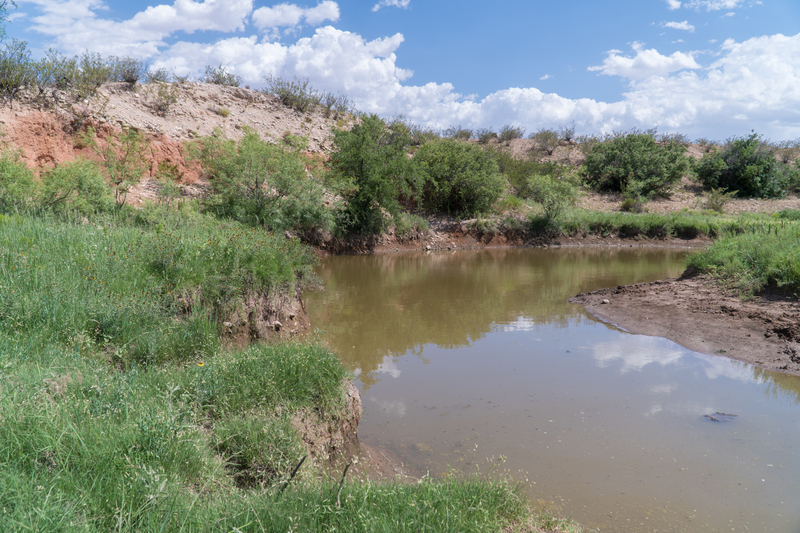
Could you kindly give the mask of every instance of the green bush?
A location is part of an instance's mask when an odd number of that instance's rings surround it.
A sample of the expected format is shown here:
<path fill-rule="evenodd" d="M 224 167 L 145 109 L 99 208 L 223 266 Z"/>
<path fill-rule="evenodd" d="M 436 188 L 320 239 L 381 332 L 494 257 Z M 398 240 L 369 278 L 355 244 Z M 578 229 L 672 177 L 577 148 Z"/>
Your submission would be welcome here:
<path fill-rule="evenodd" d="M 587 156 L 584 165 L 585 174 L 588 182 L 594 189 L 620 192 L 629 197 L 647 199 L 668 194 L 673 185 L 690 169 L 690 160 L 684 155 L 685 147 L 676 143 L 659 144 L 648 133 L 632 133 L 618 136 L 595 146 Z"/>
<path fill-rule="evenodd" d="M 449 139 L 444 139 L 428 143 L 419 148 L 414 157 L 427 177 L 424 194 L 426 208 L 459 216 L 469 216 L 488 212 L 504 190 L 506 183 L 493 156 L 477 146 Z"/>
<path fill-rule="evenodd" d="M 228 68 L 220 64 L 218 67 L 206 66 L 203 79 L 203 82 L 225 86 L 239 87 L 243 80 L 241 76 L 228 72 Z"/>
<path fill-rule="evenodd" d="M 290 80 L 275 76 L 271 75 L 263 77 L 267 85 L 263 92 L 277 96 L 285 106 L 292 108 L 303 113 L 312 109 L 321 103 L 322 96 L 314 89 L 310 86 L 310 82 L 308 78 L 299 78 L 295 77 Z M 331 108 L 337 106 L 337 101 L 334 96 L 331 104 Z M 340 100 L 341 106 L 346 106 L 350 101 Z"/>
<path fill-rule="evenodd" d="M 401 212 L 394 220 L 395 234 L 398 240 L 403 241 L 418 238 L 426 234 L 429 228 L 428 221 L 419 216 L 405 212 Z"/>
<path fill-rule="evenodd" d="M 39 202 L 42 208 L 61 214 L 75 212 L 85 216 L 109 210 L 113 204 L 111 192 L 96 164 L 84 159 L 77 159 L 70 162 L 64 163 L 43 174 Z"/>
<path fill-rule="evenodd" d="M 156 83 L 168 83 L 172 81 L 174 77 L 172 72 L 165 68 L 158 68 L 147 72 L 145 79 L 147 84 Z"/>
<path fill-rule="evenodd" d="M 388 126 L 376 115 L 367 115 L 349 131 L 339 130 L 334 131 L 335 150 L 331 156 L 331 166 L 335 175 L 344 186 L 345 207 L 340 213 L 339 226 L 344 232 L 354 234 L 378 234 L 386 228 L 387 222 L 384 211 L 394 218 L 400 213 L 400 197 L 416 202 L 423 185 L 418 173 L 414 169 L 416 163 L 407 157 L 407 148 L 411 142 L 408 129 L 402 122 L 394 122 Z"/>
<path fill-rule="evenodd" d="M 99 88 L 104 84 L 112 80 L 114 76 L 114 63 L 108 59 L 104 58 L 98 53 L 87 51 L 77 57 L 75 63 L 76 69 L 73 73 L 69 81 L 71 82 L 71 90 L 77 99 L 81 99 L 94 96 Z"/>
<path fill-rule="evenodd" d="M 0 50 L 0 94 L 4 98 L 9 101 L 13 100 L 20 89 L 32 83 L 34 78 L 30 56 L 26 43 L 16 39 L 12 39 L 4 44 Z"/>
<path fill-rule="evenodd" d="M 118 80 L 132 85 L 145 78 L 148 68 L 147 62 L 126 56 L 119 58 L 113 58 L 112 61 L 114 72 L 113 77 Z"/>
<path fill-rule="evenodd" d="M 520 126 L 504 125 L 499 131 L 498 139 L 502 142 L 510 141 L 516 139 L 520 139 L 524 136 L 525 128 Z"/>
<path fill-rule="evenodd" d="M 551 156 L 560 143 L 560 136 L 558 132 L 550 129 L 543 128 L 538 131 L 529 135 L 529 139 L 536 141 L 535 142 L 535 151 L 549 155 Z"/>
<path fill-rule="evenodd" d="M 214 194 L 205 200 L 206 208 L 219 215 L 253 225 L 261 225 L 274 230 L 297 230 L 302 232 L 325 231 L 332 229 L 333 219 L 330 210 L 326 208 L 322 196 L 324 192 L 320 183 L 306 174 L 304 157 L 297 151 L 263 141 L 256 132 L 247 129 L 243 138 L 237 142 L 227 138 L 218 130 L 212 136 L 198 140 L 191 146 L 191 152 L 211 178 Z"/>
<path fill-rule="evenodd" d="M 548 223 L 558 219 L 566 209 L 574 205 L 578 197 L 578 187 L 567 177 L 555 177 L 544 175 L 534 174 L 527 177 L 525 188 L 526 196 L 541 204 L 544 217 Z"/>
<path fill-rule="evenodd" d="M 467 140 L 471 139 L 473 136 L 473 129 L 465 128 L 460 125 L 456 126 L 452 126 L 444 130 L 442 134 L 442 137 L 450 139 Z"/>
<path fill-rule="evenodd" d="M 333 94 L 329 92 L 319 96 L 319 102 L 325 112 L 325 116 L 328 117 L 333 113 L 336 119 L 339 115 L 351 113 L 355 113 L 355 106 L 344 93 Z"/>
<path fill-rule="evenodd" d="M 779 165 L 772 150 L 762 140 L 761 136 L 753 132 L 748 137 L 730 138 L 724 146 L 705 155 L 696 165 L 696 173 L 706 189 L 720 188 L 738 191 L 738 197 L 780 198 L 785 195 Z"/>
<path fill-rule="evenodd" d="M 477 139 L 479 143 L 484 144 L 488 143 L 492 139 L 498 138 L 498 134 L 490 128 L 479 128 L 475 134 Z"/>
<path fill-rule="evenodd" d="M 3 151 L 0 155 L 0 212 L 5 213 L 23 212 L 28 208 L 36 190 L 36 184 L 33 173 L 21 159 L 21 153 L 14 151 Z"/>
<path fill-rule="evenodd" d="M 180 91 L 176 85 L 164 82 L 160 82 L 150 81 L 146 89 L 146 93 L 151 99 L 150 104 L 151 108 L 160 116 L 165 116 L 171 111 L 173 107 L 179 101 Z"/>
<path fill-rule="evenodd" d="M 105 139 L 105 145 L 98 144 L 94 129 L 90 127 L 80 137 L 80 142 L 91 149 L 101 160 L 101 168 L 111 184 L 114 188 L 114 195 L 116 204 L 119 209 L 126 203 L 128 191 L 139 182 L 147 169 L 148 165 L 144 155 L 145 151 L 145 141 L 144 134 L 132 128 L 125 129 L 119 136 L 111 135 Z"/>

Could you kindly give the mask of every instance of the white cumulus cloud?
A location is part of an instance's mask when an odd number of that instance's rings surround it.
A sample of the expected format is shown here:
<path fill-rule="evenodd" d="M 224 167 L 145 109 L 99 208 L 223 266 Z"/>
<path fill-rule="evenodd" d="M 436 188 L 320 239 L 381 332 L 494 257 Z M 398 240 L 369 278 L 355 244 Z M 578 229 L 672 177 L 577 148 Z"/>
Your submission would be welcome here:
<path fill-rule="evenodd" d="M 677 0 L 665 0 L 668 5 L 669 10 L 676 10 L 680 8 L 681 6 L 681 2 Z"/>
<path fill-rule="evenodd" d="M 745 0 L 693 0 L 683 5 L 687 8 L 693 8 L 698 10 L 703 9 L 707 11 L 713 11 L 725 9 L 733 9 L 741 6 Z"/>
<path fill-rule="evenodd" d="M 610 50 L 602 65 L 589 67 L 588 71 L 596 71 L 601 74 L 619 76 L 633 80 L 639 80 L 648 78 L 652 76 L 665 76 L 672 72 L 685 69 L 699 69 L 700 67 L 692 55 L 680 52 L 675 52 L 669 56 L 662 55 L 654 49 L 645 49 L 640 43 L 635 43 L 632 47 L 636 54 L 632 57 L 623 56 L 620 50 Z"/>
<path fill-rule="evenodd" d="M 264 7 L 254 10 L 252 17 L 253 23 L 259 30 L 287 27 L 293 28 L 299 26 L 303 21 L 315 27 L 325 21 L 337 22 L 340 16 L 339 6 L 335 1 L 326 0 L 311 8 L 303 8 L 293 4 L 284 3 L 269 7 Z"/>
<path fill-rule="evenodd" d="M 406 8 L 410 5 L 410 0 L 382 0 L 373 6 L 372 11 L 376 12 L 383 7 L 393 7 Z"/>
<path fill-rule="evenodd" d="M 695 31 L 695 27 L 686 21 L 680 22 L 672 21 L 670 22 L 666 22 L 662 24 L 662 28 L 663 27 L 693 32 Z"/>

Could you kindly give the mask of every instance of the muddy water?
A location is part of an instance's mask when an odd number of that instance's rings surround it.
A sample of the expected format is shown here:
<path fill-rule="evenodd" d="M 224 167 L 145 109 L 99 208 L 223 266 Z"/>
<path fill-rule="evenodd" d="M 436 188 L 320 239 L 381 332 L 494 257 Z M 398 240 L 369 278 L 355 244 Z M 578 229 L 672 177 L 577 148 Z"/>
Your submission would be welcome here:
<path fill-rule="evenodd" d="M 359 432 L 365 442 L 392 450 L 415 469 L 438 474 L 449 467 L 470 471 L 507 470 L 526 483 L 532 498 L 552 502 L 565 514 L 590 527 L 622 532 L 800 531 L 800 378 L 771 373 L 729 359 L 693 353 L 667 340 L 634 335 L 598 321 L 566 300 L 569 296 L 594 289 L 679 275 L 684 252 L 669 250 L 601 249 L 517 249 L 483 251 L 326 258 L 318 269 L 326 291 L 307 297 L 313 325 L 326 331 L 325 338 L 357 377 L 365 409 Z"/>

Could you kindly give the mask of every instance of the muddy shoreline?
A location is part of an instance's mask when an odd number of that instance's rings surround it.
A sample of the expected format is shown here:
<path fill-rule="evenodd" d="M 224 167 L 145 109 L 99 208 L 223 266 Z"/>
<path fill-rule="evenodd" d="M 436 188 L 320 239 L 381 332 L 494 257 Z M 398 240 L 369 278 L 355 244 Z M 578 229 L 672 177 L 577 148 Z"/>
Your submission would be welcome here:
<path fill-rule="evenodd" d="M 733 290 L 705 275 L 696 275 L 688 270 L 682 277 L 604 289 L 577 295 L 568 301 L 584 306 L 588 312 L 603 321 L 612 323 L 633 333 L 667 338 L 688 349 L 710 355 L 723 356 L 771 370 L 800 376 L 800 302 L 769 291 L 744 302 Z"/>

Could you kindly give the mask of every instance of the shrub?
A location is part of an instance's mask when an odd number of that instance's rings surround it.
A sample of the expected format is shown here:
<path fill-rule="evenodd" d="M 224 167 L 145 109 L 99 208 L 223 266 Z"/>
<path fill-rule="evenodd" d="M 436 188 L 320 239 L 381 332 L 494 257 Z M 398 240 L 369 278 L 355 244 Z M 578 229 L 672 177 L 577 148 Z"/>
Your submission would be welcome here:
<path fill-rule="evenodd" d="M 476 131 L 476 137 L 479 143 L 484 144 L 488 143 L 492 139 L 498 138 L 498 134 L 490 128 L 481 128 Z"/>
<path fill-rule="evenodd" d="M 721 188 L 738 191 L 738 197 L 781 198 L 784 194 L 778 163 L 773 153 L 762 140 L 760 135 L 753 132 L 748 137 L 730 138 L 722 148 L 705 155 L 696 165 L 696 173 L 706 189 Z"/>
<path fill-rule="evenodd" d="M 542 205 L 544 217 L 547 222 L 551 222 L 559 218 L 566 209 L 574 205 L 578 197 L 578 188 L 565 177 L 554 178 L 551 176 L 534 174 L 528 177 L 526 187 L 530 198 Z"/>
<path fill-rule="evenodd" d="M 268 94 L 273 94 L 279 98 L 284 105 L 303 113 L 312 109 L 321 103 L 321 97 L 317 91 L 310 86 L 310 82 L 308 78 L 300 78 L 294 77 L 290 80 L 275 76 L 270 75 L 264 77 L 267 87 L 262 91 Z M 342 101 L 342 105 L 345 105 L 345 101 Z"/>
<path fill-rule="evenodd" d="M 146 75 L 146 83 L 150 84 L 153 83 L 168 83 L 172 80 L 174 76 L 168 69 L 164 68 L 159 68 L 152 70 L 148 71 Z"/>
<path fill-rule="evenodd" d="M 20 89 L 31 83 L 34 79 L 30 55 L 25 42 L 14 39 L 10 39 L 0 50 L 0 94 L 8 101 L 13 100 Z"/>
<path fill-rule="evenodd" d="M 784 164 L 788 164 L 794 161 L 800 157 L 800 138 L 795 140 L 785 140 L 777 144 L 776 150 L 776 154 L 781 162 Z"/>
<path fill-rule="evenodd" d="M 428 221 L 418 215 L 402 212 L 394 218 L 395 234 L 396 238 L 401 241 L 411 240 L 422 236 L 427 233 L 429 226 Z"/>
<path fill-rule="evenodd" d="M 76 212 L 82 215 L 90 215 L 109 210 L 113 203 L 110 190 L 96 164 L 84 159 L 78 159 L 59 165 L 42 175 L 42 188 L 39 201 L 42 208 L 61 214 L 72 212 Z"/>
<path fill-rule="evenodd" d="M 427 176 L 424 194 L 424 202 L 429 209 L 445 212 L 459 216 L 468 216 L 488 212 L 505 188 L 505 181 L 500 173 L 497 163 L 491 154 L 477 146 L 448 139 L 444 139 L 423 145 L 415 154 L 415 159 Z"/>
<path fill-rule="evenodd" d="M 147 94 L 151 97 L 150 106 L 160 116 L 166 116 L 172 108 L 179 100 L 180 92 L 176 85 L 163 82 L 149 82 Z"/>
<path fill-rule="evenodd" d="M 220 64 L 218 67 L 205 66 L 203 82 L 208 83 L 226 86 L 239 87 L 243 81 L 241 76 L 228 72 L 228 68 Z"/>
<path fill-rule="evenodd" d="M 443 137 L 450 139 L 468 140 L 472 138 L 473 134 L 473 130 L 458 125 L 456 126 L 451 126 L 445 130 L 442 134 Z"/>
<path fill-rule="evenodd" d="M 400 211 L 400 197 L 416 201 L 423 184 L 414 169 L 416 163 L 407 157 L 406 148 L 410 142 L 407 128 L 398 122 L 388 125 L 376 115 L 367 115 L 350 130 L 335 130 L 334 135 L 335 152 L 331 155 L 331 166 L 338 179 L 350 185 L 344 192 L 345 206 L 341 212 L 339 224 L 342 230 L 349 233 L 368 234 L 379 234 L 386 226 L 384 210 L 393 217 L 397 217 Z"/>
<path fill-rule="evenodd" d="M 35 194 L 36 186 L 33 173 L 21 159 L 21 153 L 14 151 L 3 151 L 0 155 L 0 213 L 11 213 L 25 210 L 29 205 L 30 201 Z"/>
<path fill-rule="evenodd" d="M 597 144 L 601 141 L 597 136 L 593 135 L 581 135 L 577 137 L 578 146 L 580 150 L 584 157 L 589 155 Z"/>
<path fill-rule="evenodd" d="M 639 213 L 643 213 L 645 209 L 645 201 L 640 197 L 628 197 L 623 200 L 620 204 L 620 211 L 626 212 Z"/>
<path fill-rule="evenodd" d="M 244 137 L 237 142 L 225 138 L 218 130 L 211 136 L 195 142 L 191 147 L 191 155 L 200 161 L 205 171 L 210 175 L 213 189 L 216 194 L 206 199 L 206 208 L 220 216 L 231 218 L 253 225 L 261 225 L 273 230 L 295 230 L 306 232 L 332 229 L 333 217 L 322 200 L 323 190 L 321 184 L 306 174 L 304 157 L 298 152 L 261 140 L 256 132 L 246 129 Z"/>
<path fill-rule="evenodd" d="M 67 88 L 77 69 L 76 59 L 67 57 L 58 51 L 49 48 L 43 58 L 31 64 L 32 78 L 32 87 L 36 92 L 35 99 L 41 103 L 48 104 L 57 102 L 57 90 Z M 50 103 L 47 98 L 52 99 Z"/>
<path fill-rule="evenodd" d="M 335 95 L 330 92 L 324 94 L 319 98 L 319 102 L 323 107 L 325 111 L 325 116 L 328 117 L 333 113 L 338 119 L 338 115 L 342 114 L 355 113 L 355 106 L 344 93 L 339 93 Z"/>
<path fill-rule="evenodd" d="M 104 58 L 98 53 L 86 51 L 76 58 L 76 69 L 71 80 L 72 92 L 76 98 L 81 99 L 93 96 L 102 85 L 112 80 L 114 73 L 114 67 L 112 63 Z"/>
<path fill-rule="evenodd" d="M 675 132 L 672 133 L 665 133 L 659 134 L 655 137 L 659 143 L 675 143 L 687 146 L 692 143 L 687 135 Z"/>
<path fill-rule="evenodd" d="M 531 191 L 528 187 L 528 177 L 535 174 L 550 176 L 554 178 L 562 174 L 563 167 L 557 163 L 547 162 L 541 162 L 531 159 L 518 159 L 501 150 L 497 150 L 492 153 L 498 164 L 500 170 L 504 175 L 514 190 L 517 195 L 523 198 L 531 198 Z"/>
<path fill-rule="evenodd" d="M 119 209 L 126 203 L 128 190 L 138 183 L 147 168 L 147 163 L 144 156 L 144 135 L 135 129 L 125 129 L 118 138 L 111 136 L 107 138 L 104 146 L 99 145 L 95 137 L 94 129 L 90 127 L 80 138 L 82 143 L 92 149 L 101 159 L 101 165 L 114 190 L 115 201 Z"/>
<path fill-rule="evenodd" d="M 574 120 L 569 126 L 562 126 L 559 130 L 559 134 L 561 139 L 569 143 L 573 142 L 576 138 L 576 124 Z"/>
<path fill-rule="evenodd" d="M 716 189 L 712 189 L 704 195 L 703 204 L 704 208 L 720 213 L 724 213 L 724 207 L 738 191 L 727 191 L 721 187 Z"/>
<path fill-rule="evenodd" d="M 530 135 L 529 138 L 535 141 L 536 145 L 535 149 L 539 152 L 545 153 L 548 155 L 552 155 L 555 150 L 559 145 L 560 138 L 559 133 L 553 130 L 543 128 L 538 131 Z"/>
<path fill-rule="evenodd" d="M 587 155 L 584 166 L 586 178 L 595 189 L 620 192 L 629 197 L 646 199 L 667 194 L 674 183 L 678 182 L 690 166 L 689 160 L 684 154 L 686 148 L 676 143 L 658 144 L 651 135 L 644 133 L 633 133 L 619 136 L 594 147 L 591 153 Z"/>
<path fill-rule="evenodd" d="M 112 59 L 114 72 L 113 77 L 118 80 L 133 85 L 145 77 L 148 70 L 147 62 L 126 56 L 127 57 L 117 58 Z"/>
<path fill-rule="evenodd" d="M 504 142 L 516 139 L 520 139 L 524 136 L 525 128 L 518 126 L 505 125 L 500 128 L 498 137 L 500 141 Z"/>

